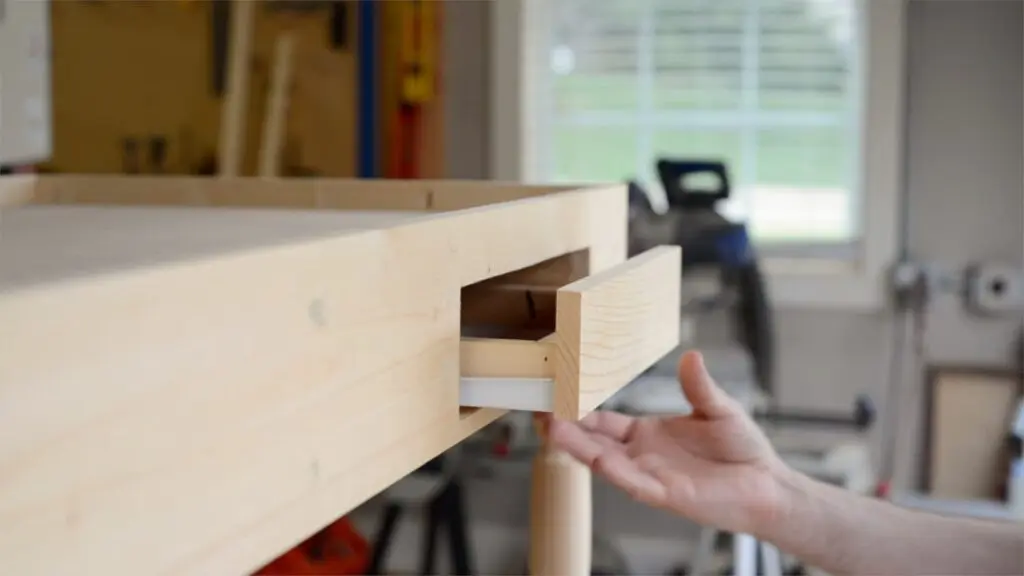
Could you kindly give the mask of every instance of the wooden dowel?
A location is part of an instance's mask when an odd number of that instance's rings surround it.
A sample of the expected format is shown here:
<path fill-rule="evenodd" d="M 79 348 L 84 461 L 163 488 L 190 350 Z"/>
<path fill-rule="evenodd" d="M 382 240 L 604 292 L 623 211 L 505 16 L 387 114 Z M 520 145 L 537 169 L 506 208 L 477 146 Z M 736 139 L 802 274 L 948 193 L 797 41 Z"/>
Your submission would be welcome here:
<path fill-rule="evenodd" d="M 546 441 L 533 463 L 530 536 L 530 573 L 535 576 L 586 576 L 590 574 L 592 553 L 592 502 L 590 470 L 566 454 L 550 448 Z"/>
<path fill-rule="evenodd" d="M 251 0 L 235 0 L 232 5 L 231 20 L 231 39 L 228 86 L 221 112 L 221 118 L 219 150 L 219 175 L 228 177 L 240 175 L 244 151 L 250 70 L 249 60 L 251 48 L 255 1 Z"/>
<path fill-rule="evenodd" d="M 281 154 L 283 147 L 292 72 L 292 64 L 295 40 L 292 33 L 283 33 L 276 39 L 271 82 L 269 89 L 268 102 L 262 129 L 258 172 L 259 176 L 270 177 L 279 175 Z"/>

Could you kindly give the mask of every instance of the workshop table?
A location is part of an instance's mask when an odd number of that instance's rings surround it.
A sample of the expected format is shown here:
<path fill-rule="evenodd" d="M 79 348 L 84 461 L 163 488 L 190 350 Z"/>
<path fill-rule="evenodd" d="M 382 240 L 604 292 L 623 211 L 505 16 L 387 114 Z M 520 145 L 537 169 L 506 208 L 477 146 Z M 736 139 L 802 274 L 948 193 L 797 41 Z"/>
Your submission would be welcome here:
<path fill-rule="evenodd" d="M 513 408 L 553 411 L 560 418 L 579 419 L 677 345 L 681 255 L 678 247 L 660 247 L 626 260 L 627 195 L 625 186 L 582 188 L 475 182 L 89 176 L 0 178 L 0 385 L 5 403 L 0 482 L 0 574 L 248 574 Z M 535 462 L 530 571 L 539 575 L 582 576 L 590 571 L 591 521 L 590 475 L 587 469 L 546 445 Z M 505 328 L 496 338 L 463 338 L 482 324 Z M 463 389 L 472 380 L 475 400 L 467 405 Z"/>

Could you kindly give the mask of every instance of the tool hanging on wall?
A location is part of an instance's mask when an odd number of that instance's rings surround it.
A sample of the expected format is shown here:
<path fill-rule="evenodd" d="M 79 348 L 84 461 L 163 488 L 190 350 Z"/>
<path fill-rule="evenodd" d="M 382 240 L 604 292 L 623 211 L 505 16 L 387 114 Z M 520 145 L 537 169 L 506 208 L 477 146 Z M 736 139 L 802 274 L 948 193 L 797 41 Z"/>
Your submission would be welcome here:
<path fill-rule="evenodd" d="M 379 178 L 387 168 L 379 161 L 380 125 L 377 103 L 380 91 L 378 84 L 378 54 L 380 50 L 380 32 L 378 23 L 379 15 L 385 12 L 385 5 L 389 3 L 372 0 L 359 0 L 356 9 L 356 48 L 355 53 L 357 64 L 357 175 L 361 178 Z"/>
<path fill-rule="evenodd" d="M 276 39 L 271 81 L 266 112 L 264 116 L 259 155 L 258 175 L 265 177 L 279 176 L 282 151 L 286 133 L 287 111 L 289 104 L 289 95 L 292 79 L 292 65 L 295 41 L 294 34 L 285 31 Z"/>
<path fill-rule="evenodd" d="M 329 33 L 332 47 L 336 49 L 345 50 L 349 49 L 349 6 L 347 2 L 338 2 L 336 1 L 331 3 L 330 9 L 329 26 Z"/>
<path fill-rule="evenodd" d="M 141 165 L 139 157 L 139 140 L 133 137 L 126 137 L 121 141 L 122 155 L 122 171 L 126 174 L 137 174 L 141 172 Z"/>
<path fill-rule="evenodd" d="M 150 171 L 152 173 L 161 174 L 167 172 L 168 141 L 165 136 L 157 135 L 148 137 L 148 156 Z"/>
<path fill-rule="evenodd" d="M 218 169 L 221 176 L 232 177 L 241 175 L 245 138 L 245 123 L 248 106 L 248 91 L 251 69 L 249 64 L 251 51 L 254 23 L 254 3 L 247 0 L 233 0 L 230 18 L 230 43 L 227 90 L 225 99 L 222 105 L 219 138 L 219 148 Z"/>
<path fill-rule="evenodd" d="M 324 10 L 328 10 L 334 2 L 330 0 L 266 0 L 264 5 L 267 10 L 277 12 L 309 13 Z"/>
<path fill-rule="evenodd" d="M 209 9 L 210 17 L 210 23 L 211 69 L 211 90 L 214 96 L 221 97 L 225 94 L 227 82 L 228 55 L 230 39 L 232 5 L 230 0 L 211 0 Z"/>
<path fill-rule="evenodd" d="M 425 105 L 432 101 L 435 95 L 437 79 L 436 61 L 437 39 L 437 23 L 435 2 L 428 0 L 401 0 L 396 7 L 401 35 L 399 50 L 399 92 L 398 115 L 395 125 L 394 150 L 392 172 L 396 178 L 417 178 L 420 171 L 420 143 Z"/>

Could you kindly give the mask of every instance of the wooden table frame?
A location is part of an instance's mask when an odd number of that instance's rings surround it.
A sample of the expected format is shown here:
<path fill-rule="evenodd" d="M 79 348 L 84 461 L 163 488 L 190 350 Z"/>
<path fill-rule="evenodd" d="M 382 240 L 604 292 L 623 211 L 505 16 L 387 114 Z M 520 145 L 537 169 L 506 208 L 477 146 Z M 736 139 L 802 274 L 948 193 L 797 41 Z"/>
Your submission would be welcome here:
<path fill-rule="evenodd" d="M 502 409 L 459 406 L 460 373 L 468 364 L 486 372 L 504 366 L 467 354 L 459 326 L 474 285 L 489 291 L 488 278 L 554 287 L 557 330 L 548 338 L 526 344 L 530 354 L 552 345 L 547 376 L 555 382 L 554 411 L 561 417 L 580 418 L 676 344 L 679 291 L 679 249 L 667 249 L 626 262 L 627 193 L 623 186 L 578 189 L 476 182 L 382 181 L 57 176 L 0 178 L 0 327 L 0 383 L 6 415 L 0 445 L 0 572 L 14 574 L 246 573 L 255 569 L 505 413 Z M 546 448 L 535 466 L 531 571 L 538 574 L 589 574 L 590 562 L 590 477 L 587 469 Z M 30 216 L 73 223 L 99 216 L 106 222 L 149 217 L 153 225 L 138 225 L 103 266 L 61 268 L 72 246 L 88 258 L 91 227 L 77 236 L 61 224 L 39 233 L 17 223 Z M 351 231 L 316 228 L 333 211 L 419 211 L 423 215 Z M 258 218 L 307 218 L 317 209 L 318 224 L 283 233 L 255 231 Z M 180 229 L 190 248 L 166 253 L 169 221 L 195 223 Z M 204 244 L 205 219 L 239 232 L 223 243 L 214 232 Z M 38 254 L 43 270 L 20 270 Z"/>

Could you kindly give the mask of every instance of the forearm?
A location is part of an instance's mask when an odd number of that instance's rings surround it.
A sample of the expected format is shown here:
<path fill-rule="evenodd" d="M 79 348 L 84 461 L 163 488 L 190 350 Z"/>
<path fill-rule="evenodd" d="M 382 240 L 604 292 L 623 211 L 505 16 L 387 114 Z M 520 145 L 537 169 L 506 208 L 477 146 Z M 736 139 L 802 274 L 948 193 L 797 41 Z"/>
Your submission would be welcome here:
<path fill-rule="evenodd" d="M 888 503 L 858 495 L 816 481 L 791 471 L 779 475 L 783 499 L 777 520 L 759 529 L 757 536 L 812 565 L 833 574 L 886 575 L 978 576 L 985 575 L 999 576 L 1024 574 L 1024 525 L 941 516 L 905 509 Z"/>

